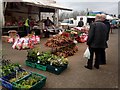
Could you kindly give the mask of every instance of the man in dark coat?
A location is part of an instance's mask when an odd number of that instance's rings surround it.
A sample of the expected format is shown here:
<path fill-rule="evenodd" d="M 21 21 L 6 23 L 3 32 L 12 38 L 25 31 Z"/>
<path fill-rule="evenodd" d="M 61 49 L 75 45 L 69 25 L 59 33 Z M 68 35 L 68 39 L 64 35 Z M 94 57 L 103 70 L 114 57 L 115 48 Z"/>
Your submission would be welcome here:
<path fill-rule="evenodd" d="M 110 28 L 110 22 L 106 19 L 106 15 L 105 14 L 101 14 L 101 18 L 102 22 L 106 25 L 107 29 L 107 42 L 109 40 L 109 36 Z M 102 53 L 101 58 L 102 58 L 100 62 L 100 65 L 102 65 L 106 64 L 106 57 L 105 50 L 104 48 L 102 52 L 101 55 Z M 108 47 L 108 46 L 107 45 L 107 47 Z"/>
<path fill-rule="evenodd" d="M 44 21 L 45 27 L 49 27 L 50 26 L 55 24 L 49 19 L 49 18 L 48 16 L 47 19 Z"/>
<path fill-rule="evenodd" d="M 107 34 L 107 42 L 109 40 L 109 36 L 110 28 L 110 24 L 109 20 L 106 19 L 106 15 L 105 14 L 101 14 L 101 19 L 103 23 L 107 26 L 107 31 L 108 29 Z"/>
<path fill-rule="evenodd" d="M 93 57 L 95 52 L 96 59 L 95 60 L 94 67 L 98 69 L 99 69 L 99 62 L 101 58 L 100 59 L 101 55 L 102 52 L 101 51 L 107 47 L 107 42 L 106 44 L 107 36 L 107 30 L 106 26 L 101 20 L 101 15 L 99 14 L 97 14 L 95 19 L 95 23 L 94 21 L 90 26 L 90 31 L 89 29 L 87 44 L 89 48 L 90 54 L 90 59 L 88 59 L 87 66 L 86 64 L 85 68 L 90 69 L 92 69 L 93 61 Z"/>
<path fill-rule="evenodd" d="M 82 27 L 84 25 L 83 18 L 81 17 L 79 22 L 78 23 L 78 27 Z"/>
<path fill-rule="evenodd" d="M 48 37 L 49 39 L 50 31 L 49 33 L 48 28 L 52 26 L 53 25 L 55 24 L 49 19 L 49 17 L 47 17 L 47 18 L 44 22 L 45 26 L 45 32 L 44 30 L 45 36 L 46 37 Z"/>

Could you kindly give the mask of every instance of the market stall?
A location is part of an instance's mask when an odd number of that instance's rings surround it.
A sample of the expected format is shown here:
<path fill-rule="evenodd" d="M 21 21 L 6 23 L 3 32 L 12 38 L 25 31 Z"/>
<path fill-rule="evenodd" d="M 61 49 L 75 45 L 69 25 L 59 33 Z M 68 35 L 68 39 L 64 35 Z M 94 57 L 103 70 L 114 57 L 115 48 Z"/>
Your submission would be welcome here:
<path fill-rule="evenodd" d="M 48 13 L 52 13 L 52 16 L 48 15 L 54 20 L 52 21 L 56 24 L 54 25 L 58 25 L 58 10 L 60 9 L 64 10 L 68 10 L 70 11 L 72 10 L 61 6 L 58 6 L 56 3 L 56 2 L 43 1 L 39 0 L 38 2 L 30 0 L 20 0 L 20 2 L 7 2 L 7 0 L 3 2 L 4 6 L 4 13 L 5 23 L 3 27 L 1 28 L 3 28 L 2 32 L 4 32 L 1 34 L 6 35 L 8 35 L 8 31 L 11 30 L 16 30 L 18 33 L 20 37 L 22 37 L 26 36 L 25 33 L 25 26 L 24 28 L 25 20 L 29 17 L 27 16 L 31 16 L 30 25 L 30 30 L 34 30 L 37 36 L 38 35 L 42 35 L 41 33 L 44 28 L 43 21 L 45 20 L 42 20 L 47 18 L 44 18 L 48 16 L 46 16 L 44 17 L 41 13 L 43 12 Z M 34 26 L 38 26 L 40 28 L 33 28 Z"/>

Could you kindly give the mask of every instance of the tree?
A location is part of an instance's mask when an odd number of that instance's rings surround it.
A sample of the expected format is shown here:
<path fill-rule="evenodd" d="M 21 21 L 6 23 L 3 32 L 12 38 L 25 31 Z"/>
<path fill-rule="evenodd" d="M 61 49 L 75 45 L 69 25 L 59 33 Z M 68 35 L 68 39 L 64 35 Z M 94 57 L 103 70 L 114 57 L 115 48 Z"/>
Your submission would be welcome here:
<path fill-rule="evenodd" d="M 77 11 L 75 11 L 71 13 L 70 16 L 72 18 L 76 19 L 77 16 L 79 16 L 79 12 Z"/>
<path fill-rule="evenodd" d="M 80 16 L 84 16 L 88 13 L 84 11 L 84 10 L 79 12 L 81 13 L 79 14 Z"/>
<path fill-rule="evenodd" d="M 84 11 L 74 11 L 71 13 L 64 12 L 60 14 L 59 19 L 61 21 L 67 18 L 72 18 L 76 19 L 78 15 L 79 16 L 84 16 L 88 13 L 87 12 L 83 10 Z"/>
<path fill-rule="evenodd" d="M 65 17 L 65 12 L 64 12 L 60 14 L 59 19 L 61 22 Z"/>
<path fill-rule="evenodd" d="M 61 13 L 59 17 L 59 21 L 61 21 L 67 18 L 69 18 L 69 13 L 64 12 L 62 13 Z"/>

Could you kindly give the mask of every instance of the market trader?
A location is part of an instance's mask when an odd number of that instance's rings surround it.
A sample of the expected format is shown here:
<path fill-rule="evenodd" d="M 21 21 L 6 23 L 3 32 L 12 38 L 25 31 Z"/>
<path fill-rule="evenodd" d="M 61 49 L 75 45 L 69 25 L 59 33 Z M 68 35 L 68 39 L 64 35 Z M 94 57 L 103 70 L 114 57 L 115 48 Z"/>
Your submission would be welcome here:
<path fill-rule="evenodd" d="M 28 17 L 25 21 L 25 25 L 24 23 L 25 29 L 25 35 L 27 36 L 29 34 L 30 30 L 30 18 L 32 17 L 28 16 Z"/>
<path fill-rule="evenodd" d="M 87 64 L 85 67 L 85 68 L 90 69 L 94 68 L 92 67 L 93 63 L 93 58 L 95 52 L 95 56 L 96 58 L 94 63 L 94 67 L 97 69 L 99 69 L 99 62 L 101 58 L 100 59 L 101 54 L 101 50 L 105 49 L 107 46 L 106 47 L 107 43 L 106 45 L 107 33 L 107 28 L 105 24 L 101 21 L 101 15 L 99 14 L 97 14 L 95 20 L 96 21 L 91 24 L 90 25 L 90 29 L 88 33 L 87 45 L 88 45 L 90 53 L 90 59 L 88 59 Z"/>
<path fill-rule="evenodd" d="M 44 31 L 45 35 L 45 37 L 48 37 L 49 38 L 50 31 L 49 33 L 48 29 L 49 27 L 53 27 L 54 24 L 49 18 L 48 16 L 47 18 L 44 22 L 45 26 L 45 30 L 47 31 Z"/>
<path fill-rule="evenodd" d="M 110 22 L 106 19 L 106 15 L 105 14 L 101 14 L 101 19 L 103 23 L 107 26 L 107 42 L 109 40 L 109 36 L 110 28 Z M 102 65 L 106 64 L 106 57 L 105 50 L 104 48 L 102 52 L 101 55 L 102 53 L 101 58 L 102 58 L 100 62 L 100 65 Z M 108 48 L 108 45 L 107 46 Z"/>

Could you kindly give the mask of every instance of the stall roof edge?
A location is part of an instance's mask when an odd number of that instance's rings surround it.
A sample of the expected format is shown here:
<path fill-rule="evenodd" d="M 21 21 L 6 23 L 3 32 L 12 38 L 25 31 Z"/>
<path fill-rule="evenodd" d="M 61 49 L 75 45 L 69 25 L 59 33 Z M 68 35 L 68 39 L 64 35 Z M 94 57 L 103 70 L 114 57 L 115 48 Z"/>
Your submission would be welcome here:
<path fill-rule="evenodd" d="M 55 3 L 51 2 L 47 2 L 47 3 L 42 0 L 3 0 L 3 2 L 25 2 L 31 5 L 36 5 L 38 7 L 42 7 L 40 6 L 45 7 L 51 8 L 64 10 L 71 11 L 72 11 L 72 9 L 67 7 L 65 7 L 61 5 L 57 4 L 59 3 L 53 2 Z"/>

